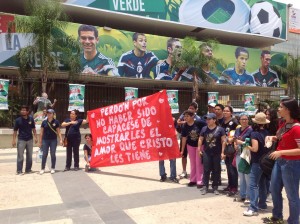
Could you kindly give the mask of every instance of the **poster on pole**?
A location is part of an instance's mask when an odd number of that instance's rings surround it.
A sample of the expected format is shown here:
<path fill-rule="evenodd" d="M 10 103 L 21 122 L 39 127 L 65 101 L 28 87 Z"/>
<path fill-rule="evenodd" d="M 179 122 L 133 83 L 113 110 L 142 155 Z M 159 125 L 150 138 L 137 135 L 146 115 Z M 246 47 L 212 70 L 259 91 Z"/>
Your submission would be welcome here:
<path fill-rule="evenodd" d="M 85 85 L 77 84 L 69 84 L 69 104 L 68 111 L 71 111 L 76 109 L 80 112 L 84 112 L 84 105 L 85 89 Z"/>
<path fill-rule="evenodd" d="M 8 94 L 9 80 L 0 79 L 0 110 L 8 110 Z"/>
<path fill-rule="evenodd" d="M 293 8 L 289 8 L 289 29 L 288 27 L 289 32 L 300 34 L 300 9 Z"/>
<path fill-rule="evenodd" d="M 124 87 L 125 91 L 125 101 L 126 101 L 138 98 L 138 88 L 132 87 Z"/>
<path fill-rule="evenodd" d="M 219 92 L 208 92 L 208 105 L 212 104 L 216 104 L 214 105 L 218 104 Z"/>
<path fill-rule="evenodd" d="M 171 108 L 171 112 L 172 114 L 176 114 L 179 113 L 178 95 L 178 90 L 167 90 L 168 101 Z"/>
<path fill-rule="evenodd" d="M 135 99 L 93 110 L 88 111 L 88 116 L 90 129 L 93 136 L 93 142 L 91 160 L 91 167 L 100 167 L 121 165 L 161 160 L 180 158 L 180 153 L 175 128 L 166 92 L 166 89 L 155 94 L 141 98 Z"/>
<path fill-rule="evenodd" d="M 256 109 L 254 102 L 255 104 L 255 98 L 254 94 L 250 93 L 252 94 L 247 94 L 243 95 L 245 96 L 244 106 L 245 112 L 249 115 L 255 115 Z"/>

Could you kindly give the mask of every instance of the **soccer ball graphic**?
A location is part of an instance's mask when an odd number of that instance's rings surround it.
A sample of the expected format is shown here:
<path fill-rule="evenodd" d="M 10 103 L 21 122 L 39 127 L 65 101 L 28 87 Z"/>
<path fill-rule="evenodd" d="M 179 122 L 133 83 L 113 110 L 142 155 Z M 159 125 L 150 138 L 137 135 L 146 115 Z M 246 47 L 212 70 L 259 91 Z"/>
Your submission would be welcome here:
<path fill-rule="evenodd" d="M 258 2 L 253 5 L 251 9 L 249 18 L 250 28 L 250 32 L 255 34 L 259 34 L 264 36 L 275 37 L 280 37 L 282 30 L 282 20 L 280 15 L 278 11 L 271 3 L 261 1 L 263 2 Z"/>
<path fill-rule="evenodd" d="M 179 21 L 185 24 L 192 25 L 200 27 L 205 27 L 223 30 L 229 31 L 240 32 L 247 32 L 249 28 L 249 20 L 250 8 L 247 3 L 243 0 L 184 0 L 179 9 Z"/>

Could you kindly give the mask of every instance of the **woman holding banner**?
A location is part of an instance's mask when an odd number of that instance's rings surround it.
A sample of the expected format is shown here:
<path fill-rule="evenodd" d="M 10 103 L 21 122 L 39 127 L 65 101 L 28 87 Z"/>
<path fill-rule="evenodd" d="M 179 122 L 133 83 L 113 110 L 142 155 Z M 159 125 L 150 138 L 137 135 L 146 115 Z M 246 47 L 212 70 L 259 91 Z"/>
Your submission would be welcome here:
<path fill-rule="evenodd" d="M 70 112 L 70 118 L 67 118 L 61 125 L 62 127 L 66 127 L 65 137 L 67 138 L 67 142 L 68 142 L 67 146 L 66 155 L 66 165 L 64 171 L 69 171 L 71 167 L 72 161 L 72 152 L 74 156 L 74 170 L 77 171 L 79 170 L 79 148 L 81 141 L 80 125 L 88 123 L 88 119 L 78 119 L 79 111 L 75 109 Z"/>

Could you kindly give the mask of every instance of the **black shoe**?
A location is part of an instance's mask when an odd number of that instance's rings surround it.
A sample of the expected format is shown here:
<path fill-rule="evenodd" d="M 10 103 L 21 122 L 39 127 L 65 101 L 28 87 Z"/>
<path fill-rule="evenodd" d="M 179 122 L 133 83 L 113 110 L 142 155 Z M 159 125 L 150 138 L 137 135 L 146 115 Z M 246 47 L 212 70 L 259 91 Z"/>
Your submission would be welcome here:
<path fill-rule="evenodd" d="M 179 180 L 176 178 L 170 178 L 170 181 L 174 183 L 179 183 Z"/>
<path fill-rule="evenodd" d="M 64 169 L 64 173 L 66 171 L 70 171 L 70 168 L 65 167 L 67 168 Z"/>
<path fill-rule="evenodd" d="M 229 191 L 227 194 L 227 196 L 235 196 L 237 193 L 237 191 Z"/>
<path fill-rule="evenodd" d="M 74 171 L 78 171 L 79 169 L 79 167 L 74 167 Z"/>
<path fill-rule="evenodd" d="M 196 182 L 189 182 L 187 186 L 190 187 L 196 186 Z"/>
<path fill-rule="evenodd" d="M 284 224 L 284 223 L 283 219 L 272 217 L 264 217 L 266 218 L 262 218 L 263 223 L 272 224 Z"/>
<path fill-rule="evenodd" d="M 167 176 L 161 176 L 160 182 L 165 182 L 167 178 L 165 177 Z"/>
<path fill-rule="evenodd" d="M 32 170 L 26 170 L 25 173 L 28 174 L 32 173 Z"/>
<path fill-rule="evenodd" d="M 224 191 L 230 191 L 230 187 L 228 185 L 227 187 L 222 190 Z"/>

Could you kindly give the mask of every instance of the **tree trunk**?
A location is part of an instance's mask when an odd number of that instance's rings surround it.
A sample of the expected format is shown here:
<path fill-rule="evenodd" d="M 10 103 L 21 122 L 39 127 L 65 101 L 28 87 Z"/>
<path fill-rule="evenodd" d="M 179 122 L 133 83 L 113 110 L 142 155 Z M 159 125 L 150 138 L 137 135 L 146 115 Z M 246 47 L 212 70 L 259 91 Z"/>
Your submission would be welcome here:
<path fill-rule="evenodd" d="M 42 92 L 45 92 L 46 94 L 47 86 L 47 77 L 48 79 L 47 75 L 48 77 L 47 71 L 43 70 L 45 71 L 42 71 L 41 77 L 42 85 Z"/>
<path fill-rule="evenodd" d="M 196 102 L 199 96 L 198 82 L 197 77 L 197 72 L 193 72 L 193 97 L 192 101 L 194 102 L 194 101 Z"/>

